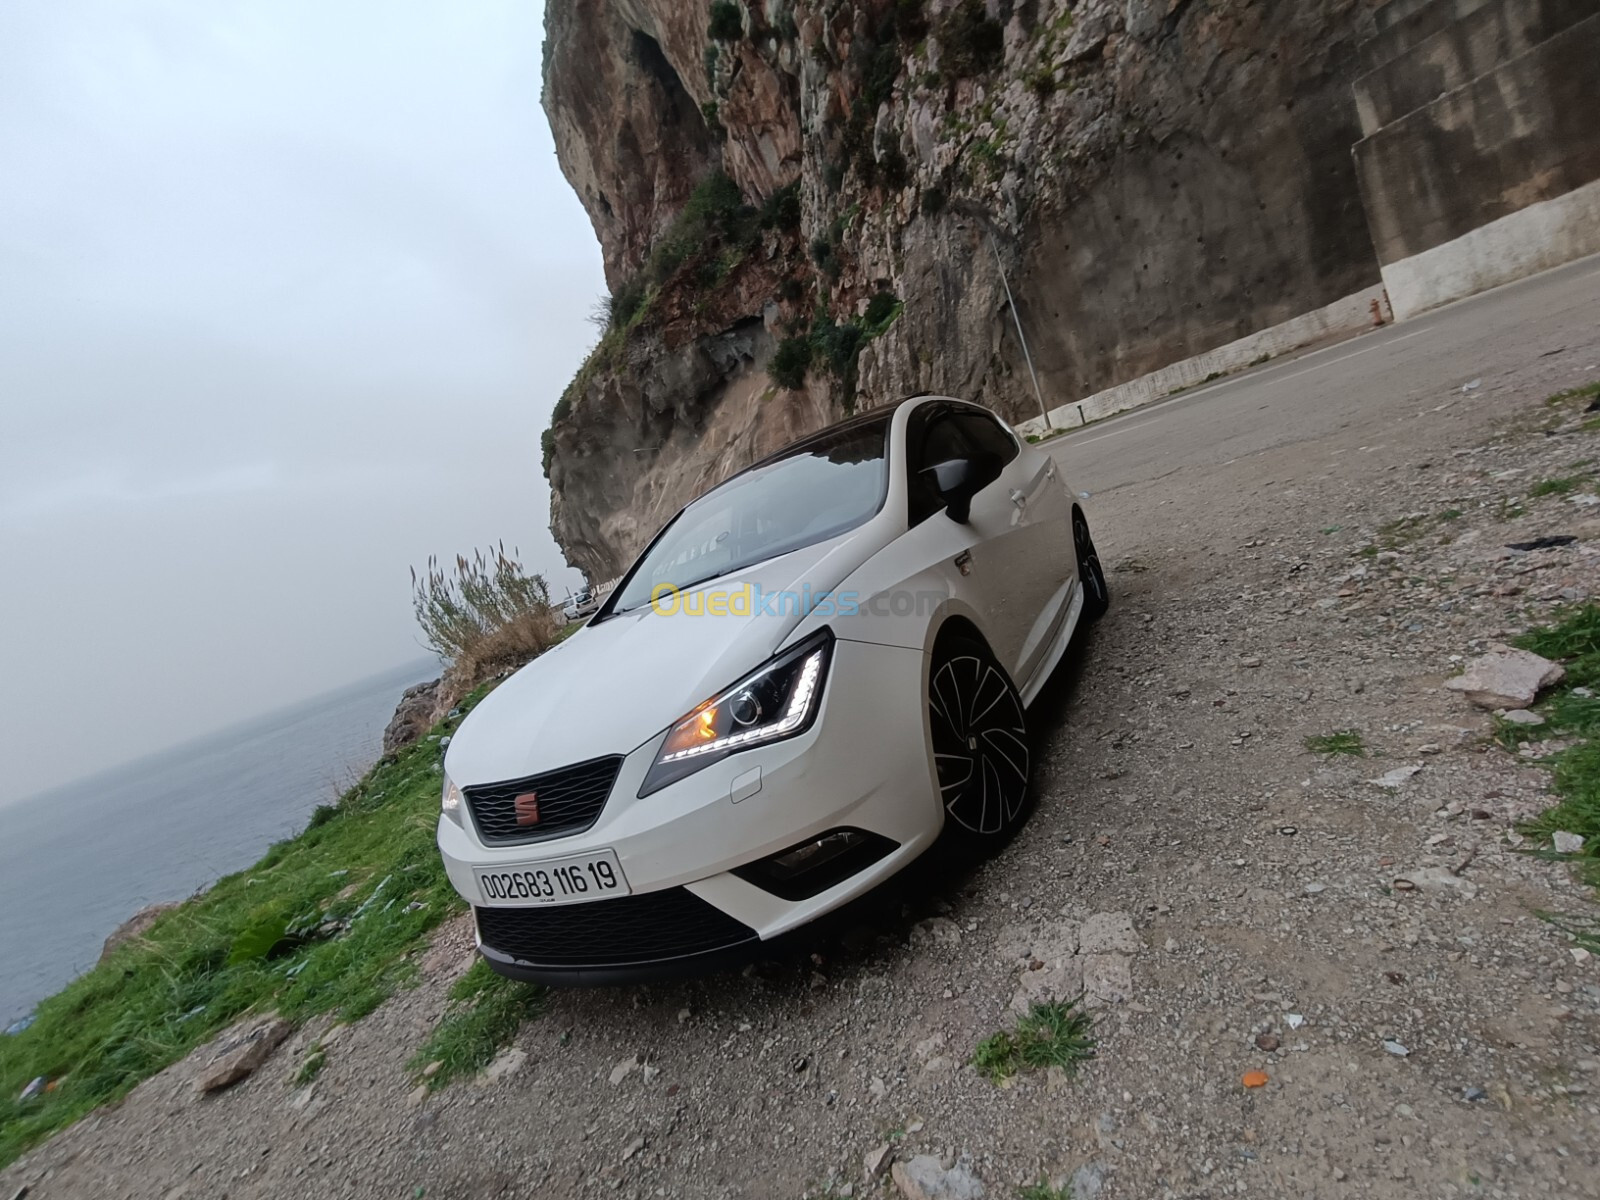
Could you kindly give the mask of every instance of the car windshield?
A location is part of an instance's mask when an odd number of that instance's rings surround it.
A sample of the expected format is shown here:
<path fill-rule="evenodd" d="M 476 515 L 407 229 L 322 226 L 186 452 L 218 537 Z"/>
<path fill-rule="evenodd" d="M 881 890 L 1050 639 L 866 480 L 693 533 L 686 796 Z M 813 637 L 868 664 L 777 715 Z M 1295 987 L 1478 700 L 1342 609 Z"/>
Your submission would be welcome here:
<path fill-rule="evenodd" d="M 648 604 L 655 589 L 665 583 L 683 589 L 844 533 L 874 516 L 883 504 L 888 482 L 887 444 L 889 417 L 846 425 L 803 442 L 738 475 L 687 506 L 640 560 L 617 598 L 613 611 L 619 614 Z"/>

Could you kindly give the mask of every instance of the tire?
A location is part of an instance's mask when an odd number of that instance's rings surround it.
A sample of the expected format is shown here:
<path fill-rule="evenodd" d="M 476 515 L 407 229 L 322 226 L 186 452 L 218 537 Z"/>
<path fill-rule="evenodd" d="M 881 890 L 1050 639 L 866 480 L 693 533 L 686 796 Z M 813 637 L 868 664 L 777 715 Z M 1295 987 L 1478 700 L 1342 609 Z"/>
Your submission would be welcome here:
<path fill-rule="evenodd" d="M 945 812 L 945 832 L 950 839 L 983 853 L 1000 848 L 1024 823 L 1030 802 L 1030 746 L 1023 703 L 1014 683 L 983 642 L 965 634 L 940 639 L 930 668 L 928 704 L 936 780 Z"/>
<path fill-rule="evenodd" d="M 1110 603 L 1110 592 L 1086 520 L 1081 511 L 1074 507 L 1072 517 L 1075 556 L 1084 597 L 1081 619 L 1091 622 L 1100 619 L 1108 610 Z"/>

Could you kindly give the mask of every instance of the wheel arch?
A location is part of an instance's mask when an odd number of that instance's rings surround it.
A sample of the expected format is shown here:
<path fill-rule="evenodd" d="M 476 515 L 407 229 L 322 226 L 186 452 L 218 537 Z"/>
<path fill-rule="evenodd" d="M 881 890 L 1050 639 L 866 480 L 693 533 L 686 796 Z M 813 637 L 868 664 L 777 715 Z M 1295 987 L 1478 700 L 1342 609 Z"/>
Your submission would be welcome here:
<path fill-rule="evenodd" d="M 980 628 L 970 617 L 960 612 L 953 612 L 946 615 L 936 628 L 929 647 L 930 658 L 937 654 L 938 650 L 950 640 L 960 637 L 969 637 L 979 642 L 992 653 L 992 647 Z"/>

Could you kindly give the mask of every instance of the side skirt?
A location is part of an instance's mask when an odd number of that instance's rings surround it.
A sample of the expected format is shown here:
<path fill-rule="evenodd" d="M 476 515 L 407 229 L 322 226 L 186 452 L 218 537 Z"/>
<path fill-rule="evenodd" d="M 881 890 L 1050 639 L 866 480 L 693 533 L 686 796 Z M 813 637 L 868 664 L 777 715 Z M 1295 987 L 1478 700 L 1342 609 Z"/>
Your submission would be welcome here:
<path fill-rule="evenodd" d="M 1050 649 L 1026 684 L 1019 688 L 1024 707 L 1030 707 L 1064 656 L 1080 623 L 1084 601 L 1084 589 L 1081 585 L 1074 588 L 1059 630 Z"/>

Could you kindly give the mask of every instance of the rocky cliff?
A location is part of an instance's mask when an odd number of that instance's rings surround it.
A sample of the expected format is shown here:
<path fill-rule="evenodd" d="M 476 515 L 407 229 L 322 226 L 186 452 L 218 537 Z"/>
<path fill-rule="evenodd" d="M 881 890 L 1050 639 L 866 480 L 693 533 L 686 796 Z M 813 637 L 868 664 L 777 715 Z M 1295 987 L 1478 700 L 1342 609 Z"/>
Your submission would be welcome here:
<path fill-rule="evenodd" d="M 544 100 L 563 167 L 600 236 L 611 293 L 611 326 L 558 405 L 545 445 L 554 534 L 571 562 L 597 581 L 615 575 L 668 515 L 697 492 L 789 438 L 861 406 L 928 391 L 973 397 L 1018 419 L 1038 413 L 1000 273 L 1004 268 L 1051 407 L 1352 293 L 1378 278 L 1349 154 L 1360 133 L 1351 93 L 1359 42 L 1372 34 L 1371 0 L 748 0 L 549 0 Z"/>

